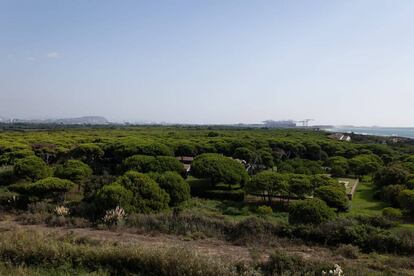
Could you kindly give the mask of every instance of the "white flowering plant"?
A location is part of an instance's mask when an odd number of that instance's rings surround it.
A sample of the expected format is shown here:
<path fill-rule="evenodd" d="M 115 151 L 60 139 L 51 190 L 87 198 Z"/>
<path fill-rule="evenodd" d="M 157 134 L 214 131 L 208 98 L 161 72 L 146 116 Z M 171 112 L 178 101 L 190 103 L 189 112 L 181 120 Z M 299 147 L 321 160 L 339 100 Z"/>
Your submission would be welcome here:
<path fill-rule="evenodd" d="M 103 222 L 108 225 L 117 225 L 121 223 L 124 219 L 126 215 L 125 210 L 122 208 L 118 206 L 115 209 L 107 210 L 104 217 L 103 218 Z"/>
<path fill-rule="evenodd" d="M 337 276 L 344 276 L 344 273 L 341 267 L 337 264 L 335 264 L 334 269 L 332 269 L 326 272 L 327 271 L 322 271 L 322 275 L 327 275 L 332 276 L 330 275 Z"/>
<path fill-rule="evenodd" d="M 69 215 L 70 213 L 69 209 L 67 207 L 63 206 L 58 206 L 54 209 L 54 213 L 59 216 L 63 216 L 64 217 Z"/>

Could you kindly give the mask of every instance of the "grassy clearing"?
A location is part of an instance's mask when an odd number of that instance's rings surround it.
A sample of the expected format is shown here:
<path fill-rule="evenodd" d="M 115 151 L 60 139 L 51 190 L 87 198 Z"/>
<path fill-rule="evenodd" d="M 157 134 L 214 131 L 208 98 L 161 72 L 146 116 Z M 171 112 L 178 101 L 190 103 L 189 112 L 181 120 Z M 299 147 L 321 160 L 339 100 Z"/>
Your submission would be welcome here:
<path fill-rule="evenodd" d="M 184 207 L 186 212 L 193 215 L 204 215 L 210 217 L 222 218 L 231 222 L 238 222 L 251 217 L 259 217 L 256 211 L 258 205 L 254 204 L 247 204 L 243 202 L 225 201 L 212 200 L 206 199 L 197 198 L 193 198 L 186 203 Z M 274 211 L 273 214 L 268 215 L 264 218 L 270 222 L 279 223 L 287 223 L 288 219 L 288 212 L 282 212 Z"/>
<path fill-rule="evenodd" d="M 374 199 L 374 195 L 375 191 L 374 188 L 373 183 L 364 181 L 359 183 L 353 199 L 351 202 L 351 209 L 350 213 L 356 215 L 364 214 L 365 215 L 381 215 L 382 209 L 388 206 L 387 204 L 381 201 Z"/>

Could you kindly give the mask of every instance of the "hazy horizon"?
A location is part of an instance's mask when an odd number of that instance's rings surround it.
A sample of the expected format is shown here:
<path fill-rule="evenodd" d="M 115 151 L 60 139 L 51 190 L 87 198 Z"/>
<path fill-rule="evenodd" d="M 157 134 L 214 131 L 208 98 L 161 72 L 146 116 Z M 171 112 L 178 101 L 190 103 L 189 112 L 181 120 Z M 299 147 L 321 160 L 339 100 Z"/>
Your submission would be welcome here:
<path fill-rule="evenodd" d="M 93 115 L 106 117 L 109 121 L 144 121 L 178 123 L 217 124 L 258 123 L 266 119 L 282 120 L 286 119 L 301 120 L 308 118 L 316 119 L 311 124 L 399 127 L 414 127 L 414 29 L 414 2 L 406 0 L 396 1 L 375 0 L 359 1 L 238 1 L 234 0 L 220 1 L 104 1 L 0 0 L 0 116 L 11 118 L 34 119 L 79 117 Z"/>

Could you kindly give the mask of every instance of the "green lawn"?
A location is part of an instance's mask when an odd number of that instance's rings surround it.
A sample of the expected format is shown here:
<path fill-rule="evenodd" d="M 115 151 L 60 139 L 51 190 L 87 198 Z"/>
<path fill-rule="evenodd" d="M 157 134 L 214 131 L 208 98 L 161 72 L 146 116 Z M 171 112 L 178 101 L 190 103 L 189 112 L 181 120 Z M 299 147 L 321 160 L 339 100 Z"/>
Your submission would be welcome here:
<path fill-rule="evenodd" d="M 381 201 L 374 199 L 373 196 L 375 192 L 372 182 L 360 182 L 358 186 L 352 201 L 351 202 L 351 209 L 350 213 L 353 214 L 377 215 L 381 215 L 381 212 L 383 208 L 387 207 L 387 204 Z"/>

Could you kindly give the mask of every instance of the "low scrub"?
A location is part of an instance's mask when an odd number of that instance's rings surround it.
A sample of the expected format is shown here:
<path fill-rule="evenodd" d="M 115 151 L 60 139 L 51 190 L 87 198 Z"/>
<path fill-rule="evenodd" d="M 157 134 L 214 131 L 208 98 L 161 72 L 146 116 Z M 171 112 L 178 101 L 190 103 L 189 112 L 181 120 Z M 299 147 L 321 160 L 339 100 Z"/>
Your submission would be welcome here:
<path fill-rule="evenodd" d="M 70 267 L 90 271 L 106 270 L 113 275 L 129 275 L 132 273 L 138 273 L 138 275 L 237 275 L 236 270 L 236 265 L 228 262 L 225 263 L 211 258 L 207 256 L 199 256 L 193 252 L 181 248 L 161 249 L 154 248 L 152 249 L 143 248 L 132 246 L 117 246 L 108 244 L 104 244 L 97 246 L 79 243 L 75 241 L 58 239 L 36 233 L 14 231 L 1 234 L 0 249 L 0 260 L 15 265 L 24 265 L 30 267 L 44 267 L 49 268 Z"/>

